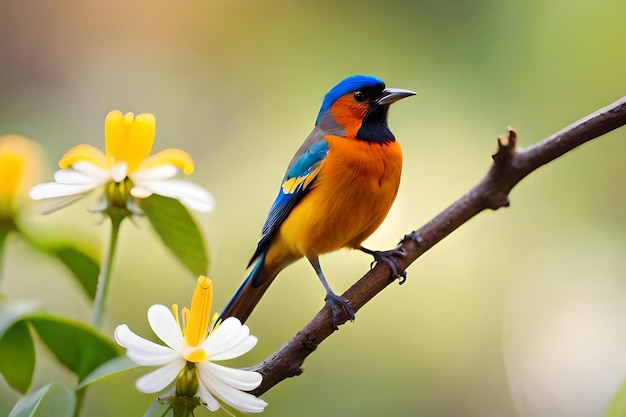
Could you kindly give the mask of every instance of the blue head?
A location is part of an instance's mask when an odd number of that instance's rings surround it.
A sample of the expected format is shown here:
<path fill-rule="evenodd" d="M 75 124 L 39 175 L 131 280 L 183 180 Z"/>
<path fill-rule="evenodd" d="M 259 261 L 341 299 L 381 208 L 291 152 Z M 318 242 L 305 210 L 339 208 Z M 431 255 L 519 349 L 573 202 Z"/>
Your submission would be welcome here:
<path fill-rule="evenodd" d="M 344 95 L 357 90 L 372 88 L 380 88 L 381 92 L 385 87 L 384 81 L 376 77 L 367 75 L 353 75 L 346 78 L 334 86 L 325 96 L 316 120 L 316 125 L 320 119 L 330 108 L 335 101 Z"/>
<path fill-rule="evenodd" d="M 326 134 L 371 142 L 387 143 L 396 140 L 387 125 L 387 117 L 389 106 L 393 103 L 403 98 L 415 95 L 414 91 L 394 88 L 385 88 L 384 82 L 377 77 L 365 75 L 353 75 L 343 80 L 331 89 L 325 96 L 319 113 L 316 120 L 316 127 L 322 129 Z"/>

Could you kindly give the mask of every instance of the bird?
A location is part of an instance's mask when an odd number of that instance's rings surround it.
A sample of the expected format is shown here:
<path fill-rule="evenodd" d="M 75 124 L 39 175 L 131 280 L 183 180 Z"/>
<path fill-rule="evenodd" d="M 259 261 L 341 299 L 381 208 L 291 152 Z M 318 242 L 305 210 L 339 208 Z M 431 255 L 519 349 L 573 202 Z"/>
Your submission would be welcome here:
<path fill-rule="evenodd" d="M 374 76 L 357 74 L 347 77 L 330 89 L 324 98 L 312 131 L 294 155 L 286 171 L 277 196 L 270 208 L 258 245 L 248 264 L 249 272 L 220 315 L 222 319 L 233 316 L 245 322 L 271 283 L 282 270 L 302 257 L 308 260 L 326 291 L 325 301 L 331 311 L 334 329 L 339 319 L 336 308 L 342 309 L 351 321 L 355 315 L 350 303 L 332 290 L 320 266 L 319 256 L 342 248 L 357 249 L 374 256 L 375 261 L 386 261 L 395 272 L 394 261 L 389 256 L 395 251 L 375 251 L 363 247 L 361 243 L 380 226 L 390 209 L 398 191 L 402 167 L 402 150 L 387 124 L 388 109 L 393 102 L 417 94 L 411 90 L 387 88 L 382 80 Z"/>

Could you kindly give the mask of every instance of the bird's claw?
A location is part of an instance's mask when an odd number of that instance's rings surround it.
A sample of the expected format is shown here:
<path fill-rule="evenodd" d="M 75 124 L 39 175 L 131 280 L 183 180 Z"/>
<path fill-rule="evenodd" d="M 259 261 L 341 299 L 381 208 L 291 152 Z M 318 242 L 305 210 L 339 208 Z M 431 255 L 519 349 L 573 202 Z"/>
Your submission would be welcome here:
<path fill-rule="evenodd" d="M 325 301 L 328 306 L 332 314 L 333 328 L 338 331 L 338 325 L 343 323 L 339 323 L 339 317 L 336 311 L 335 312 L 335 307 L 340 307 L 347 316 L 349 320 L 352 321 L 355 319 L 355 314 L 349 302 L 339 296 L 333 292 L 328 292 L 325 298 Z"/>
<path fill-rule="evenodd" d="M 405 240 L 409 239 L 415 241 L 419 246 L 422 242 L 423 244 L 423 239 L 419 231 L 415 230 L 410 233 L 404 236 L 400 243 L 400 244 L 404 242 Z"/>
<path fill-rule="evenodd" d="M 404 258 L 407 254 L 403 248 L 397 248 L 395 249 L 382 251 L 372 250 L 367 250 L 366 252 L 374 257 L 374 261 L 369 265 L 372 269 L 376 263 L 382 262 L 389 266 L 394 278 L 399 278 L 399 284 L 402 285 L 406 280 L 407 273 L 403 266 L 399 262 L 396 257 Z"/>
<path fill-rule="evenodd" d="M 394 256 L 385 256 L 381 257 L 379 261 L 384 263 L 388 265 L 392 272 L 394 278 L 399 278 L 399 285 L 402 285 L 406 280 L 407 274 L 405 269 L 401 266 L 395 256 L 400 256 L 407 256 L 402 250 L 403 254 L 393 253 Z"/>

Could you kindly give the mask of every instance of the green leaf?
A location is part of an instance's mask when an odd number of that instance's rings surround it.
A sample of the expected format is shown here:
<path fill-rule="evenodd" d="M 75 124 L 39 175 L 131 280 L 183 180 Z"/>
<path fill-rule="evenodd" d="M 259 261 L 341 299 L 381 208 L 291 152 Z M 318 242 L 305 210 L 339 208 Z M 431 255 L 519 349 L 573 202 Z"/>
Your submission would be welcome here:
<path fill-rule="evenodd" d="M 99 262 L 95 260 L 88 255 L 73 247 L 61 247 L 59 248 L 55 248 L 52 253 L 58 257 L 61 261 L 72 273 L 92 301 L 95 296 L 98 278 L 100 267 Z"/>
<path fill-rule="evenodd" d="M 87 386 L 117 374 L 140 367 L 133 362 L 126 356 L 118 356 L 104 363 L 83 379 L 76 389 L 81 389 Z"/>
<path fill-rule="evenodd" d="M 203 237 L 198 226 L 185 206 L 175 199 L 154 195 L 148 198 L 140 200 L 141 206 L 152 226 L 165 245 L 188 270 L 196 277 L 200 275 L 206 275 L 208 270 L 208 258 Z"/>
<path fill-rule="evenodd" d="M 35 363 L 35 352 L 32 338 L 27 324 L 23 321 L 18 321 L 4 333 L 4 335 L 0 340 L 0 372 L 11 386 L 23 394 L 26 393 L 32 381 Z"/>
<path fill-rule="evenodd" d="M 22 236 L 35 248 L 42 252 L 53 256 L 59 259 L 69 270 L 89 297 L 94 300 L 100 267 L 100 262 L 92 256 L 83 248 L 77 248 L 74 244 L 66 242 L 61 242 L 43 237 L 39 234 L 29 233 L 23 229 L 18 229 Z"/>
<path fill-rule="evenodd" d="M 76 397 L 74 391 L 59 383 L 52 383 L 45 386 L 33 393 L 21 399 L 14 407 L 8 417 L 72 417 L 76 406 Z"/>
<path fill-rule="evenodd" d="M 626 378 L 622 384 L 617 393 L 613 399 L 609 407 L 603 417 L 626 417 Z"/>
<path fill-rule="evenodd" d="M 12 327 L 15 323 L 36 310 L 36 303 L 33 301 L 21 301 L 11 300 L 0 297 L 0 340 L 7 330 Z"/>
<path fill-rule="evenodd" d="M 0 297 L 0 373 L 3 374 L 9 384 L 22 393 L 26 391 L 32 380 L 35 356 L 32 340 L 25 323 L 21 322 L 26 316 L 36 311 L 35 303 L 31 301 L 20 301 L 10 300 Z M 29 334 L 25 336 L 24 332 Z M 14 359 L 14 356 L 20 357 Z"/>
<path fill-rule="evenodd" d="M 80 382 L 95 369 L 102 364 L 112 358 L 118 356 L 119 349 L 111 340 L 93 328 L 83 323 L 45 313 L 39 313 L 28 316 L 27 318 L 44 342 L 61 363 L 77 374 Z"/>

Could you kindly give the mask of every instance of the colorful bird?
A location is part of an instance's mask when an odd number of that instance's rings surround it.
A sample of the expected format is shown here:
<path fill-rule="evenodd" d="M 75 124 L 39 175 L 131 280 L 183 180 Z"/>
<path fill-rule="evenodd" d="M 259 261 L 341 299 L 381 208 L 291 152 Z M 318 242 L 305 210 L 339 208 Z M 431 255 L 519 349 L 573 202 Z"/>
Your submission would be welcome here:
<path fill-rule="evenodd" d="M 320 267 L 319 255 L 345 248 L 358 249 L 373 255 L 377 261 L 389 259 L 390 251 L 374 251 L 362 247 L 361 243 L 375 231 L 384 220 L 396 196 L 400 180 L 403 152 L 387 124 L 388 107 L 397 100 L 417 94 L 410 90 L 387 88 L 381 79 L 371 76 L 354 74 L 334 86 L 325 96 L 313 130 L 294 156 L 288 167 L 279 191 L 262 230 L 262 236 L 248 266 L 253 266 L 241 285 L 221 314 L 222 318 L 233 316 L 245 321 L 278 273 L 290 264 L 303 257 L 310 262 L 326 291 L 326 303 L 330 307 L 335 327 L 338 318 L 334 307 L 341 307 L 351 320 L 355 314 L 349 303 L 332 290 Z"/>

